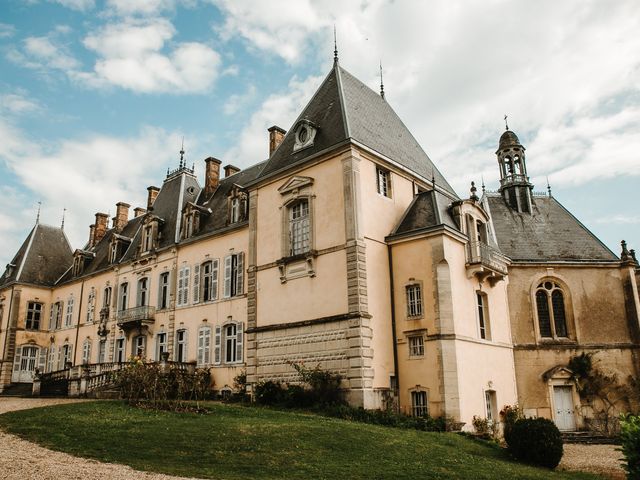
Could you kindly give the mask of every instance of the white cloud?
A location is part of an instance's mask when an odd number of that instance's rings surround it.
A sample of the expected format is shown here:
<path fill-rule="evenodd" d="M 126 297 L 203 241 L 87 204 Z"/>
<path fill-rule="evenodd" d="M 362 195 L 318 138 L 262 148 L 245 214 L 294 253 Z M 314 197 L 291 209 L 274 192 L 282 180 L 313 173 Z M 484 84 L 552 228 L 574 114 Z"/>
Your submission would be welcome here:
<path fill-rule="evenodd" d="M 95 0 L 48 0 L 54 2 L 52 3 L 57 3 L 65 7 L 73 10 L 82 11 L 86 11 L 95 8 Z"/>
<path fill-rule="evenodd" d="M 221 62 L 220 55 L 207 45 L 194 42 L 176 43 L 171 50 L 165 52 L 165 44 L 177 33 L 171 23 L 163 18 L 150 20 L 127 20 L 120 23 L 109 24 L 84 39 L 85 47 L 97 53 L 99 57 L 95 64 L 93 72 L 80 72 L 73 75 L 77 80 L 96 87 L 111 85 L 143 93 L 198 93 L 208 91 L 216 80 Z"/>
<path fill-rule="evenodd" d="M 35 101 L 28 98 L 21 91 L 16 93 L 9 93 L 0 95 L 0 112 L 17 115 L 37 112 L 41 109 L 40 105 Z"/>
<path fill-rule="evenodd" d="M 10 52 L 10 59 L 23 66 L 36 69 L 53 69 L 65 71 L 70 71 L 79 68 L 80 64 L 75 58 L 68 53 L 64 47 L 58 44 L 53 38 L 46 36 L 40 37 L 27 37 L 23 43 L 24 47 L 23 52 L 16 50 Z"/>
<path fill-rule="evenodd" d="M 155 16 L 166 10 L 173 10 L 176 5 L 176 0 L 108 0 L 106 7 L 108 9 L 119 15 L 126 16 L 136 15 Z"/>
<path fill-rule="evenodd" d="M 255 85 L 251 84 L 247 89 L 245 93 L 241 94 L 235 94 L 230 96 L 227 101 L 224 105 L 223 110 L 226 115 L 230 115 L 235 114 L 239 110 L 249 104 L 256 96 L 257 91 Z"/>
<path fill-rule="evenodd" d="M 0 38 L 7 38 L 11 37 L 15 34 L 16 30 L 16 29 L 13 25 L 4 23 L 0 23 Z"/>
<path fill-rule="evenodd" d="M 293 123 L 314 92 L 318 88 L 323 77 L 310 77 L 304 80 L 300 80 L 294 77 L 289 83 L 286 93 L 273 94 L 263 101 L 259 108 L 251 117 L 248 124 L 241 132 L 237 139 L 236 145 L 224 154 L 223 158 L 227 161 L 244 168 L 268 158 L 268 136 L 267 129 L 275 124 L 286 129 Z"/>

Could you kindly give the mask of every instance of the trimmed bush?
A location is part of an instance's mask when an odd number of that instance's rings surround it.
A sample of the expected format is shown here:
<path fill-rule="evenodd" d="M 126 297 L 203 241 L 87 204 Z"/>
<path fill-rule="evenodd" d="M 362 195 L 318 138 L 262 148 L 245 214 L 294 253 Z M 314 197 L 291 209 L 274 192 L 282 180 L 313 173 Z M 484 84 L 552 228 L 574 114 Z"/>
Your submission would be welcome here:
<path fill-rule="evenodd" d="M 510 441 L 512 428 L 517 421 L 524 418 L 523 410 L 517 405 L 505 405 L 500 413 L 500 415 L 503 420 L 504 427 L 503 434 L 505 442 L 509 445 Z"/>
<path fill-rule="evenodd" d="M 621 450 L 625 458 L 626 463 L 624 467 L 627 473 L 627 479 L 640 479 L 640 416 L 629 415 L 625 416 L 621 416 L 620 421 L 621 427 L 620 440 L 622 445 Z"/>
<path fill-rule="evenodd" d="M 513 425 L 509 434 L 508 449 L 511 454 L 517 459 L 524 462 L 553 469 L 559 464 L 563 454 L 563 446 L 561 434 L 557 427 L 551 420 L 543 418 L 524 418 L 516 421 Z"/>
<path fill-rule="evenodd" d="M 287 392 L 283 387 L 280 382 L 267 381 L 265 382 L 259 382 L 255 387 L 255 399 L 258 404 L 269 406 L 281 405 L 287 402 Z"/>

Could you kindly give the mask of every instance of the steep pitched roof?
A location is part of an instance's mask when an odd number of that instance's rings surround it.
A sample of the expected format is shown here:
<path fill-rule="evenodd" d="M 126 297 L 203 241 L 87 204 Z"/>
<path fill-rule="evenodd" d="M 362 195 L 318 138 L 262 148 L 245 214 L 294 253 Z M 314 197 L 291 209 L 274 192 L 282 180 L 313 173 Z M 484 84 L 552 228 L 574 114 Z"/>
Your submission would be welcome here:
<path fill-rule="evenodd" d="M 454 229 L 459 230 L 456 224 L 449 212 L 449 207 L 451 203 L 451 199 L 439 192 L 435 191 L 428 191 L 418 194 L 413 200 L 396 229 L 392 233 L 389 237 L 404 235 L 413 232 L 418 232 L 430 228 L 438 226 L 445 225 Z"/>
<path fill-rule="evenodd" d="M 386 100 L 336 63 L 292 127 L 303 119 L 312 122 L 318 129 L 313 146 L 293 152 L 295 132 L 291 128 L 278 148 L 270 158 L 261 173 L 260 178 L 268 176 L 303 162 L 312 156 L 331 147 L 350 139 L 360 143 L 385 156 L 427 179 L 435 176 L 436 184 L 456 198 L 455 192 L 429 158 Z"/>
<path fill-rule="evenodd" d="M 71 265 L 73 261 L 72 250 L 67 238 L 62 229 L 40 224 L 36 224 L 27 237 L 0 279 L 0 286 L 15 282 L 47 286 L 53 286 L 56 281 Z"/>
<path fill-rule="evenodd" d="M 520 213 L 511 209 L 500 194 L 487 194 L 482 201 L 489 210 L 500 250 L 514 261 L 618 261 L 616 255 L 612 252 L 553 197 L 537 196 L 533 198 L 532 214 Z"/>

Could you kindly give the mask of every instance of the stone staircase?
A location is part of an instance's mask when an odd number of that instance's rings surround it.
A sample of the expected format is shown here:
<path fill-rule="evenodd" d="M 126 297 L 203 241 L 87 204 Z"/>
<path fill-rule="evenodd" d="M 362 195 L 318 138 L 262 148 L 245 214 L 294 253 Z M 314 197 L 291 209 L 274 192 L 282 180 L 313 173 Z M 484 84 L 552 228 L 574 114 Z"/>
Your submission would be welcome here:
<path fill-rule="evenodd" d="M 591 432 L 585 431 L 576 431 L 572 432 L 561 432 L 562 438 L 564 443 L 583 444 L 618 444 L 618 439 L 614 437 L 609 437 Z"/>
<path fill-rule="evenodd" d="M 32 396 L 32 383 L 13 383 L 4 387 L 4 388 L 0 396 L 7 397 L 28 397 Z"/>

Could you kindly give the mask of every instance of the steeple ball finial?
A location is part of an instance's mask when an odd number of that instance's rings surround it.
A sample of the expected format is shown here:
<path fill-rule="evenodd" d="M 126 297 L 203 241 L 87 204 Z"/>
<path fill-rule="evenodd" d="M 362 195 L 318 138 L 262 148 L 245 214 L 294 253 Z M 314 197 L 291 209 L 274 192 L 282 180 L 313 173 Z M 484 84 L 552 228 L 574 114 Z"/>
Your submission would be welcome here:
<path fill-rule="evenodd" d="M 506 113 L 504 116 L 505 126 L 505 130 L 509 130 L 508 124 L 507 122 L 508 116 Z"/>
<path fill-rule="evenodd" d="M 385 96 L 384 89 L 383 76 L 383 70 L 382 66 L 381 61 L 380 59 L 380 95 L 384 100 Z"/>
<path fill-rule="evenodd" d="M 334 63 L 338 63 L 338 57 L 337 38 L 336 27 L 334 23 Z"/>
<path fill-rule="evenodd" d="M 471 183 L 470 194 L 471 192 L 470 199 L 474 201 L 478 201 L 479 199 L 479 198 L 476 193 L 477 191 L 477 189 L 473 180 Z"/>
<path fill-rule="evenodd" d="M 184 147 L 184 137 L 182 137 L 182 141 L 180 153 L 180 162 L 179 167 L 180 169 L 184 168 L 185 165 L 184 160 L 184 152 L 185 154 Z"/>

